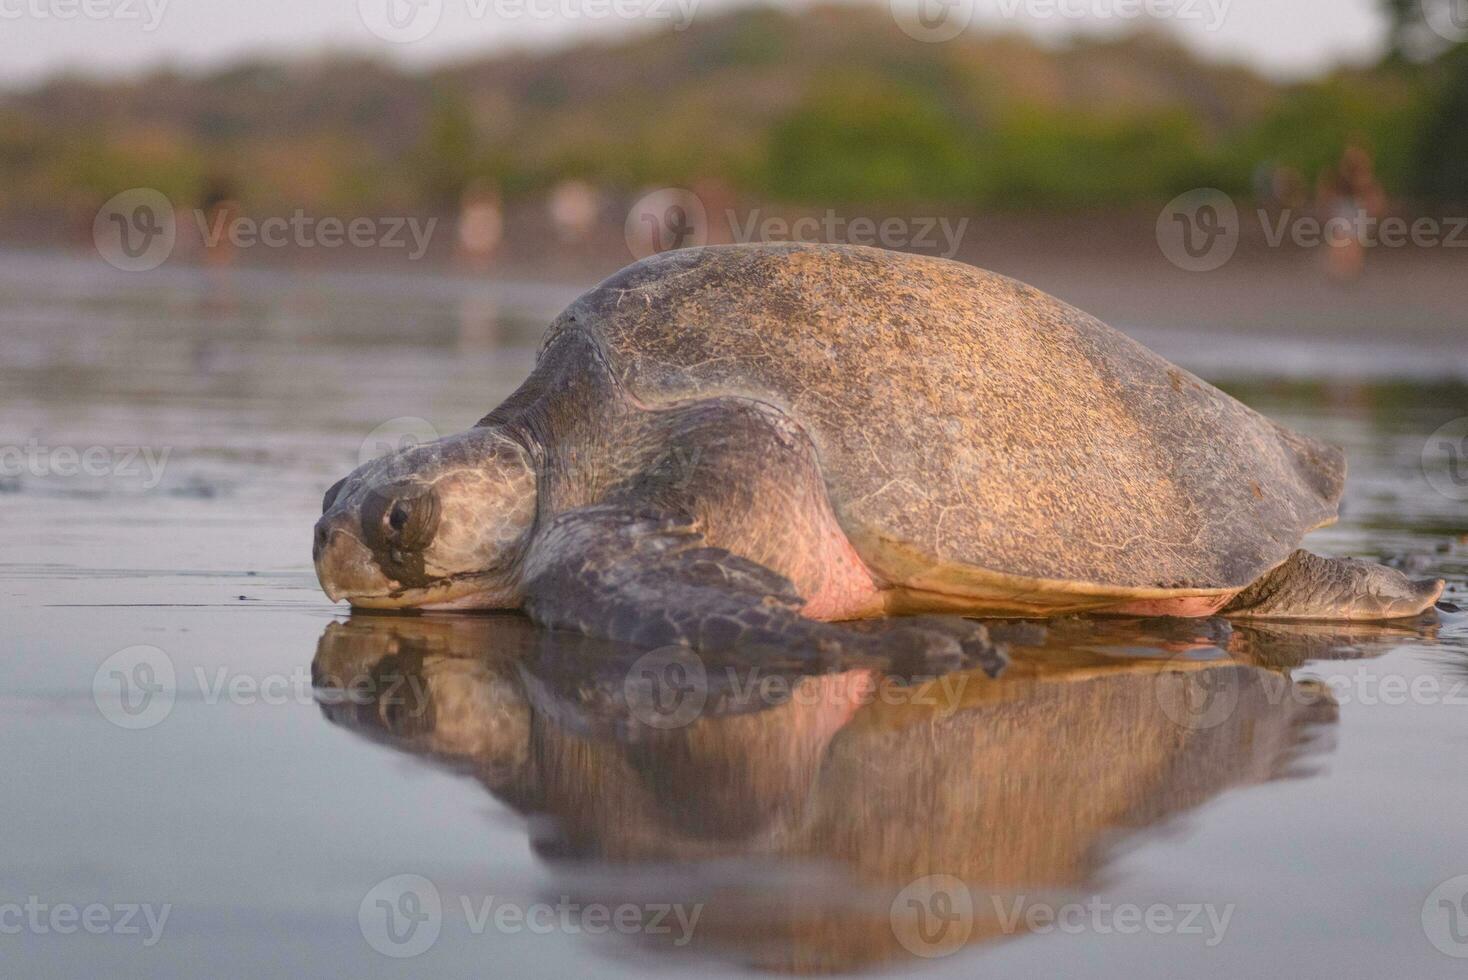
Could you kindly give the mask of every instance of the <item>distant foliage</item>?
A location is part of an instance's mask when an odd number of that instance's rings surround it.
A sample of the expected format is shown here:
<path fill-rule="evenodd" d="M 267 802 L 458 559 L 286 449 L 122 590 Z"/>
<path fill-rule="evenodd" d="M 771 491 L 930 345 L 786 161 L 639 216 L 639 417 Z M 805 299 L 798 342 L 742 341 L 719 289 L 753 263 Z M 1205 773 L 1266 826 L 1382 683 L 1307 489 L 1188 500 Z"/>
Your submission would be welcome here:
<path fill-rule="evenodd" d="M 1378 69 L 1342 70 L 1314 82 L 1282 86 L 1241 68 L 1206 63 L 1157 33 L 1044 48 L 1017 36 L 973 36 L 927 45 L 904 36 L 883 9 L 820 6 L 795 15 L 762 8 L 697 20 L 687 29 L 535 55 L 518 53 L 412 74 L 370 60 L 334 58 L 285 64 L 251 63 L 197 77 L 161 72 L 122 83 L 65 78 L 0 98 L 0 217 L 23 212 L 85 220 L 99 202 L 127 186 L 153 186 L 183 202 L 197 202 L 226 186 L 249 207 L 344 213 L 452 209 L 468 186 L 493 186 L 508 199 L 542 194 L 568 176 L 590 181 L 615 194 L 632 195 L 649 186 L 717 185 L 736 195 L 815 205 L 866 203 L 963 209 L 1121 207 L 1156 203 L 1197 185 L 1248 193 L 1265 167 L 1287 169 L 1306 187 L 1352 143 L 1369 148 L 1389 194 L 1426 200 L 1468 201 L 1468 47 L 1425 42 L 1421 0 L 1383 0 L 1394 17 L 1393 52 Z"/>
<path fill-rule="evenodd" d="M 1425 120 L 1412 147 L 1415 152 L 1410 168 L 1414 181 L 1413 190 L 1422 197 L 1468 204 L 1468 45 L 1460 45 L 1436 66 L 1441 75 L 1424 114 Z"/>
<path fill-rule="evenodd" d="M 767 190 L 777 198 L 805 202 L 879 202 L 970 203 L 977 196 L 983 167 L 977 133 L 927 95 L 885 78 L 856 75 L 823 79 L 801 103 L 771 126 Z"/>

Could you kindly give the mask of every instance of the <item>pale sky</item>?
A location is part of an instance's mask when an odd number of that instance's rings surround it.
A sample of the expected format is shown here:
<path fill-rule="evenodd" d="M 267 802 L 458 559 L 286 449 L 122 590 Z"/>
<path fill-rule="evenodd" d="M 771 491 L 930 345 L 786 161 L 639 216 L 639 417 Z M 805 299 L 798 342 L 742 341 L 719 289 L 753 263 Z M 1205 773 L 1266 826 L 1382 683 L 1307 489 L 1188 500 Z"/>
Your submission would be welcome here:
<path fill-rule="evenodd" d="M 184 67 L 215 65 L 252 54 L 308 53 L 327 48 L 375 52 L 412 64 L 424 64 L 506 47 L 539 46 L 669 24 L 720 13 L 742 0 L 0 0 L 0 83 L 25 83 L 69 67 L 104 73 L 137 71 L 165 62 Z M 1379 47 L 1384 31 L 1378 0 L 922 0 L 931 4 L 969 5 L 975 24 L 1018 27 L 1052 39 L 1080 29 L 1100 30 L 1134 21 L 1117 15 L 1143 7 L 1161 11 L 1186 41 L 1211 56 L 1248 62 L 1280 77 L 1308 75 L 1341 60 L 1368 59 Z M 399 16 L 395 23 L 383 21 L 388 3 Z M 422 39 L 402 40 L 427 27 Z M 890 0 L 900 5 L 920 0 Z"/>

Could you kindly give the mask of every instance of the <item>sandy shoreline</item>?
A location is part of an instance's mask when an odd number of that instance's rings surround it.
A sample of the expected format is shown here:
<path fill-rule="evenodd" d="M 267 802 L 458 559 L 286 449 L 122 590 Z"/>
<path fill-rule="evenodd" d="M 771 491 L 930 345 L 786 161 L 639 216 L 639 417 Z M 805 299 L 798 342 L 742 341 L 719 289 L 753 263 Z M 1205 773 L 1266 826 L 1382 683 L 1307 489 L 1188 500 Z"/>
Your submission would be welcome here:
<path fill-rule="evenodd" d="M 1270 247 L 1260 221 L 1246 210 L 1239 250 L 1220 269 L 1192 273 L 1173 264 L 1157 245 L 1154 214 L 970 217 L 952 251 L 955 259 L 1015 277 L 1054 294 L 1186 362 L 1197 347 L 1184 339 L 1208 335 L 1208 355 L 1231 343 L 1256 349 L 1265 369 L 1316 358 L 1407 363 L 1409 374 L 1468 375 L 1468 246 L 1369 248 L 1362 277 L 1352 283 L 1333 280 L 1326 267 L 1326 248 Z M 634 259 L 618 230 L 604 227 L 590 241 L 563 247 L 523 217 L 508 224 L 504 243 L 494 261 L 471 269 L 455 261 L 450 249 L 452 235 L 439 232 L 433 248 L 418 262 L 381 250 L 245 250 L 217 274 L 246 279 L 257 270 L 391 282 L 394 289 L 463 289 L 466 283 L 491 283 L 529 316 L 551 316 L 565 301 Z M 13 226 L 0 236 L 0 263 L 18 280 L 65 254 L 80 268 L 95 266 L 100 275 L 114 272 L 85 241 L 68 240 L 16 246 Z M 119 275 L 147 277 L 187 272 L 204 254 L 181 246 L 160 271 Z"/>

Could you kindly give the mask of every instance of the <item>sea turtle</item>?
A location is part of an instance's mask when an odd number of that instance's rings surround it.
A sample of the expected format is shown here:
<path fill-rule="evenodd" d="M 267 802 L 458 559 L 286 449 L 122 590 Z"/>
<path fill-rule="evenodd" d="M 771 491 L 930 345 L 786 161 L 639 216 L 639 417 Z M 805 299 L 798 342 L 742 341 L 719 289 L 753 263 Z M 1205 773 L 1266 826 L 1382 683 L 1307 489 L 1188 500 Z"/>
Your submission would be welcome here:
<path fill-rule="evenodd" d="M 1042 617 L 1076 612 L 1368 620 L 1415 616 L 1431 608 L 1444 585 L 1353 559 L 1325 559 L 1295 549 L 1304 532 L 1334 521 L 1346 469 L 1341 451 L 1281 427 L 1083 312 L 1020 282 L 956 262 L 849 245 L 771 244 L 681 249 L 630 265 L 576 300 L 548 328 L 533 374 L 472 430 L 368 462 L 327 491 L 315 533 L 314 562 L 325 593 L 359 607 L 448 609 L 522 607 L 539 623 L 638 644 L 734 649 L 761 644 L 835 650 L 901 638 L 937 648 L 957 642 L 932 619 L 857 631 L 832 621 L 915 614 Z"/>

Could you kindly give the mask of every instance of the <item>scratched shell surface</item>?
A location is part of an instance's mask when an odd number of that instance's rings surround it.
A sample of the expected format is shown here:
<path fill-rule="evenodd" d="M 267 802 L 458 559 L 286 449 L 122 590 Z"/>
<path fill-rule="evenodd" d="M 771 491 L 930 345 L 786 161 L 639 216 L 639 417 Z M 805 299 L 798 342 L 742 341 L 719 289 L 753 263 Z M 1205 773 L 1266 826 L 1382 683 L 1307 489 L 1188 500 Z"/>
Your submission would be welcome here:
<path fill-rule="evenodd" d="M 1030 579 L 1141 589 L 1219 589 L 1243 586 L 1286 557 L 1306 531 L 1334 519 L 1345 471 L 1341 452 L 1279 426 L 1087 314 L 1022 283 L 960 263 L 861 247 L 792 244 L 726 246 L 668 252 L 630 266 L 578 299 L 553 323 L 546 340 L 574 328 L 593 337 L 629 394 L 650 404 L 734 394 L 759 399 L 786 409 L 813 439 L 836 514 L 860 552 L 878 566 L 893 551 Z"/>

